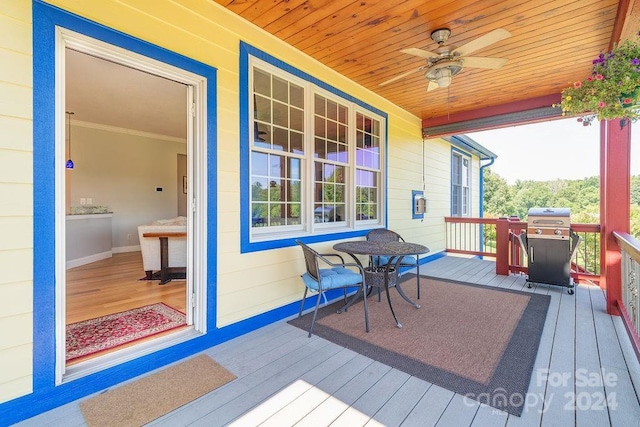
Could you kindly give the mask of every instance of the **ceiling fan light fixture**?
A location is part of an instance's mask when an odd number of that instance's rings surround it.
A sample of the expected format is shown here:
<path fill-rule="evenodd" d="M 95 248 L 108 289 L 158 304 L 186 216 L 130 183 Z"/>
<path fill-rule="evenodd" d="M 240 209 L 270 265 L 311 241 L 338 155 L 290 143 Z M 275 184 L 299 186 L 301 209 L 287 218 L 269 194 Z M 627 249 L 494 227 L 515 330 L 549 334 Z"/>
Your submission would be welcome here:
<path fill-rule="evenodd" d="M 435 82 L 440 88 L 448 87 L 451 83 L 452 77 L 459 73 L 462 69 L 462 64 L 457 61 L 444 61 L 437 64 L 431 68 L 425 73 L 425 77 L 427 80 Z"/>
<path fill-rule="evenodd" d="M 447 68 L 441 68 L 437 70 L 436 69 L 432 80 L 436 82 L 440 88 L 448 87 L 451 83 L 452 78 L 452 74 L 451 69 Z"/>

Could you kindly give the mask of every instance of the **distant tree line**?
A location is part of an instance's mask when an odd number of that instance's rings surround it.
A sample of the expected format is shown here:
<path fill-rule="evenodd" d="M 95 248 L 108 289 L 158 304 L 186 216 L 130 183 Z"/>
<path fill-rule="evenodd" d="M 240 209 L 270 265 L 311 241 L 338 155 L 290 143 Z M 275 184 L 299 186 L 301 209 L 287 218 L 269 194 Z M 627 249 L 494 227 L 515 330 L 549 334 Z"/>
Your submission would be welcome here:
<path fill-rule="evenodd" d="M 600 219 L 599 211 L 600 207 L 600 186 L 599 177 L 593 177 L 577 180 L 527 181 L 516 181 L 514 185 L 509 185 L 506 180 L 487 168 L 484 172 L 484 217 L 493 217 L 517 216 L 525 221 L 529 209 L 533 207 L 562 207 L 571 209 L 571 220 L 575 223 L 599 223 Z M 640 239 L 640 175 L 631 177 L 631 234 Z"/>

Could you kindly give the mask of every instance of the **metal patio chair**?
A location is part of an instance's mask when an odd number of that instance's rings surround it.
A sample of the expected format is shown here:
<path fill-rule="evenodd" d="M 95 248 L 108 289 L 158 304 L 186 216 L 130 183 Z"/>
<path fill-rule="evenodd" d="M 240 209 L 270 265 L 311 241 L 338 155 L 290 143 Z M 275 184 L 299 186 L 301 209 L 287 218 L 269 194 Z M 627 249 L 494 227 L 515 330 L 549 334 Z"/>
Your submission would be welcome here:
<path fill-rule="evenodd" d="M 366 236 L 366 240 L 376 242 L 388 242 L 399 241 L 403 242 L 405 241 L 400 234 L 388 229 L 381 228 L 379 229 L 374 229 L 368 232 Z M 420 299 L 420 270 L 419 257 L 417 256 L 404 256 L 399 266 L 402 267 L 417 267 L 417 298 Z M 370 258 L 370 266 L 379 267 L 386 266 L 389 261 L 389 257 L 385 256 L 374 256 Z M 378 298 L 380 301 L 380 290 L 378 290 Z"/>
<path fill-rule="evenodd" d="M 305 260 L 306 268 L 306 272 L 301 277 L 305 286 L 304 294 L 302 299 L 298 318 L 301 317 L 305 302 L 309 291 L 316 292 L 318 295 L 308 336 L 311 337 L 316 319 L 321 300 L 325 292 L 334 289 L 343 289 L 345 304 L 347 301 L 347 288 L 358 288 L 358 291 L 362 291 L 364 304 L 364 308 L 366 331 L 369 332 L 367 304 L 364 281 L 364 269 L 356 263 L 345 263 L 341 255 L 333 253 L 331 254 L 320 254 L 316 251 L 301 241 L 297 240 L 295 241 L 302 248 Z M 331 267 L 321 269 L 319 261 L 321 261 Z M 332 262 L 327 258 L 334 257 L 338 258 L 341 262 Z M 357 268 L 359 272 L 357 273 L 347 267 L 352 267 Z M 342 311 L 338 309 L 338 314 Z"/>

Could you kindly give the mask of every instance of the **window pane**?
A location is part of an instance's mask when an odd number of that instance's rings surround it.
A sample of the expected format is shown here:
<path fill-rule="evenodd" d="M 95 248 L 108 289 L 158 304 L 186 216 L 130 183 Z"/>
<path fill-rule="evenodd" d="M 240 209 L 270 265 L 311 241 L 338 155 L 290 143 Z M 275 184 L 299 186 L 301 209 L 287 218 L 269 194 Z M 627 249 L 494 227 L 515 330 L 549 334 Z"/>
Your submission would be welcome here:
<path fill-rule="evenodd" d="M 326 114 L 329 119 L 333 121 L 336 121 L 338 117 L 338 105 L 335 101 L 327 100 L 327 114 Z"/>
<path fill-rule="evenodd" d="M 267 98 L 257 95 L 254 98 L 255 119 L 263 122 L 270 123 L 271 121 L 271 101 Z"/>
<path fill-rule="evenodd" d="M 290 110 L 290 128 L 294 130 L 300 131 L 304 131 L 304 122 L 303 111 L 299 109 L 291 107 Z"/>
<path fill-rule="evenodd" d="M 254 92 L 265 95 L 265 96 L 270 97 L 271 95 L 271 88 L 270 84 L 271 80 L 270 74 L 269 74 L 258 69 L 254 69 Z"/>
<path fill-rule="evenodd" d="M 290 152 L 297 154 L 304 154 L 303 139 L 303 134 L 298 132 L 291 131 L 289 136 L 290 138 Z"/>
<path fill-rule="evenodd" d="M 328 142 L 327 145 L 327 153 L 326 158 L 330 160 L 334 160 L 334 161 L 338 159 L 338 147 L 337 143 L 332 142 Z"/>
<path fill-rule="evenodd" d="M 326 136 L 326 120 L 320 116 L 316 116 L 315 119 L 315 128 L 314 126 L 315 136 L 318 137 L 325 138 Z"/>
<path fill-rule="evenodd" d="M 290 83 L 290 104 L 298 108 L 303 109 L 304 105 L 304 92 L 302 87 Z"/>
<path fill-rule="evenodd" d="M 257 152 L 252 152 L 251 157 L 251 167 L 253 176 L 268 176 L 268 155 L 263 153 Z"/>
<path fill-rule="evenodd" d="M 289 103 L 288 90 L 289 86 L 287 81 L 275 76 L 273 78 L 273 98 L 284 103 Z"/>
<path fill-rule="evenodd" d="M 288 177 L 294 180 L 300 181 L 301 177 L 301 160 L 296 158 L 292 158 L 290 159 L 289 160 L 289 164 Z"/>
<path fill-rule="evenodd" d="M 263 227 L 268 225 L 268 203 L 252 203 L 252 227 Z"/>
<path fill-rule="evenodd" d="M 451 198 L 451 203 L 452 209 L 451 207 L 452 212 L 451 212 L 453 216 L 460 216 L 461 214 L 460 199 L 461 188 L 457 185 L 453 185 L 452 187 Z"/>
<path fill-rule="evenodd" d="M 348 115 L 348 111 L 347 107 L 340 105 L 339 108 L 339 114 L 338 121 L 341 123 L 346 124 L 347 122 Z"/>
<path fill-rule="evenodd" d="M 327 139 L 333 141 L 337 141 L 338 139 L 338 134 L 337 123 L 333 121 L 327 121 L 326 135 Z"/>
<path fill-rule="evenodd" d="M 342 143 L 346 143 L 347 141 L 347 127 L 344 125 L 340 125 L 338 128 L 338 136 L 337 140 Z"/>
<path fill-rule="evenodd" d="M 314 110 L 316 115 L 322 116 L 326 116 L 326 99 L 318 95 L 315 96 L 314 105 Z"/>
<path fill-rule="evenodd" d="M 338 154 L 336 160 L 343 163 L 347 163 L 348 161 L 348 145 L 346 144 L 338 144 Z"/>
<path fill-rule="evenodd" d="M 280 102 L 274 101 L 273 104 L 273 121 L 274 125 L 284 127 L 288 127 L 289 122 L 288 115 L 288 109 L 286 105 Z"/>
<path fill-rule="evenodd" d="M 315 138 L 314 147 L 314 157 L 317 158 L 324 158 L 325 156 L 326 148 L 324 139 L 319 138 Z"/>
<path fill-rule="evenodd" d="M 259 179 L 261 178 L 254 178 L 252 185 L 252 201 L 268 201 L 268 180 L 265 178 Z"/>
<path fill-rule="evenodd" d="M 262 147 L 267 148 L 271 146 L 271 126 L 269 125 L 257 122 L 254 122 L 254 145 L 258 147 Z"/>
<path fill-rule="evenodd" d="M 283 151 L 288 147 L 288 134 L 289 134 L 287 130 L 279 127 L 274 127 L 273 130 L 274 134 L 273 139 L 272 149 Z"/>

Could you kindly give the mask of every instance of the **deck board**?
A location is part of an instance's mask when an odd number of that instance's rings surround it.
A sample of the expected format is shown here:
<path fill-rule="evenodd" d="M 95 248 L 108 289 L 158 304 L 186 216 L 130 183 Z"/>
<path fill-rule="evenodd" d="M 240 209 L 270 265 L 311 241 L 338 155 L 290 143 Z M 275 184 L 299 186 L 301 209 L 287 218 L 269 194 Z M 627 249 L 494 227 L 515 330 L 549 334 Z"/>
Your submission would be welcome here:
<path fill-rule="evenodd" d="M 307 332 L 280 321 L 212 348 L 205 352 L 239 377 L 235 380 L 151 423 L 155 426 L 220 425 L 303 426 L 338 425 L 395 426 L 484 426 L 509 427 L 550 425 L 609 426 L 636 426 L 640 415 L 640 367 L 620 319 L 607 315 L 604 293 L 597 286 L 578 285 L 574 295 L 568 295 L 566 288 L 533 283 L 530 290 L 523 275 L 496 276 L 493 260 L 447 256 L 421 266 L 421 274 L 552 296 L 531 378 L 526 405 L 521 417 L 515 417 L 404 373 L 315 336 L 308 338 Z M 24 426 L 85 425 L 77 401 L 18 424 Z M 599 375 L 602 370 L 615 375 L 615 381 L 605 381 L 604 385 L 576 384 L 576 373 Z M 596 398 L 603 393 L 618 406 L 597 411 L 585 406 L 587 395 Z M 567 410 L 568 397 L 564 394 L 584 398 L 576 410 Z M 565 383 L 544 381 L 545 373 L 558 377 L 563 374 L 571 378 Z"/>
<path fill-rule="evenodd" d="M 557 292 L 550 292 L 551 295 L 556 295 L 560 298 L 558 315 L 553 340 L 551 359 L 548 373 L 551 380 L 546 382 L 545 401 L 551 403 L 544 406 L 541 426 L 575 425 L 575 411 L 564 408 L 567 401 L 566 396 L 574 392 L 573 377 L 575 354 L 574 356 L 575 342 L 574 338 L 575 324 L 575 295 L 566 294 L 559 286 Z M 535 372 L 532 380 L 536 381 Z"/>

